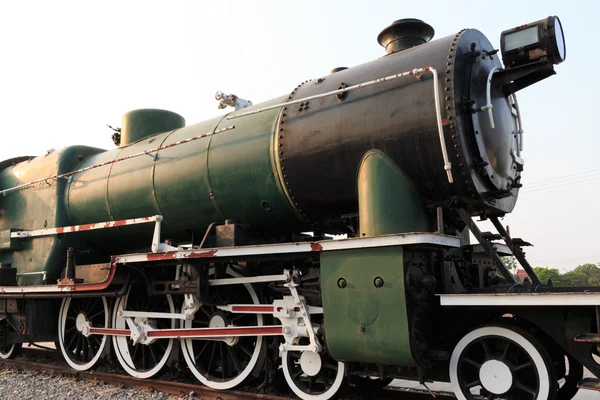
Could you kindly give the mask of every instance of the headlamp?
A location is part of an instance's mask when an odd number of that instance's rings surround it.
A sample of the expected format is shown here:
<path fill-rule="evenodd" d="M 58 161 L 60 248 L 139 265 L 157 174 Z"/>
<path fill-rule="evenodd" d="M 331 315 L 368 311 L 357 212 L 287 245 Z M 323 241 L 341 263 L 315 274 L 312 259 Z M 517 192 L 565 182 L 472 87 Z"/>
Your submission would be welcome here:
<path fill-rule="evenodd" d="M 507 69 L 539 61 L 545 60 L 552 64 L 558 64 L 564 61 L 566 57 L 566 48 L 564 36 L 559 17 L 552 16 L 542 20 L 524 25 L 504 31 L 501 35 L 501 50 L 504 64 Z"/>

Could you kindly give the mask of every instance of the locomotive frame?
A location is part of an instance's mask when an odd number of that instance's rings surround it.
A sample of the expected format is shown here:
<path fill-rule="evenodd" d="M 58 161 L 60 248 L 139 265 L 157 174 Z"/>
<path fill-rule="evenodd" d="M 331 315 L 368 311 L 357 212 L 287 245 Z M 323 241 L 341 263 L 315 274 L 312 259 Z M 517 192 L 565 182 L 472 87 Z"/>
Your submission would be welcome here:
<path fill-rule="evenodd" d="M 383 31 L 379 39 L 390 53 L 374 64 L 351 71 L 340 70 L 309 85 L 302 83 L 289 95 L 261 105 L 239 100 L 246 108 L 188 130 L 177 114 L 149 109 L 128 114 L 120 148 L 114 153 L 74 147 L 44 159 L 17 158 L 0 163 L 1 222 L 0 241 L 0 358 L 14 357 L 23 343 L 55 340 L 71 368 L 87 371 L 112 353 L 130 375 L 149 379 L 181 355 L 192 373 L 205 385 L 224 391 L 257 379 L 263 387 L 282 378 L 300 399 L 329 399 L 339 394 L 347 383 L 370 388 L 386 386 L 394 378 L 450 381 L 458 399 L 472 399 L 474 387 L 488 398 L 571 399 L 580 387 L 599 388 L 600 383 L 592 379 L 581 380 L 584 366 L 599 377 L 600 288 L 559 288 L 541 284 L 521 250 L 529 243 L 510 236 L 498 218 L 513 209 L 520 183 L 523 126 L 515 92 L 555 73 L 547 58 L 503 70 L 481 33 L 467 30 L 426 47 L 432 33 L 419 20 L 402 20 Z M 235 203 L 214 199 L 232 189 L 226 183 L 207 180 L 204 209 L 224 217 L 226 207 L 242 220 L 227 219 L 208 224 L 206 218 L 177 209 L 185 204 L 186 184 L 177 185 L 187 171 L 174 171 L 168 164 L 201 152 L 195 145 L 211 149 L 213 136 L 232 135 L 240 131 L 267 144 L 268 162 L 250 165 L 265 174 L 269 185 L 257 182 L 258 201 L 236 214 Z M 309 136 L 331 123 L 329 111 L 353 121 L 339 143 L 352 143 L 337 155 L 356 170 L 328 181 L 327 196 L 308 190 L 316 185 L 297 167 L 310 156 L 323 161 L 322 143 L 313 144 L 294 133 L 315 125 Z M 375 127 L 366 149 L 354 113 L 374 97 L 382 98 L 375 108 L 378 118 L 389 111 L 387 103 L 402 89 L 422 105 L 406 111 L 407 127 L 398 127 L 397 121 Z M 500 256 L 513 254 L 530 276 L 528 283 L 517 283 Z M 479 231 L 472 215 L 491 220 L 499 234 Z M 434 150 L 408 161 L 410 151 L 397 142 Z M 162 202 L 165 215 L 134 214 Z M 401 70 L 399 66 L 431 58 L 438 63 Z M 136 182 L 151 165 L 151 186 L 145 187 Z M 331 240 L 324 232 L 348 232 L 348 239 Z M 470 69 L 468 82 L 452 81 L 461 70 Z M 495 137 L 505 127 L 512 127 L 506 143 Z M 415 29 L 428 37 L 404 36 L 402 29 Z M 12 195 L 35 192 L 37 197 L 11 200 Z M 373 79 L 358 79 L 392 69 L 396 72 Z M 490 165 L 496 156 L 506 156 L 506 165 Z M 471 246 L 467 237 L 470 231 L 480 243 Z M 48 216 L 32 208 L 49 205 Z M 390 125 L 405 136 L 390 137 Z M 315 231 L 312 236 L 299 233 L 307 226 Z M 252 136 L 267 125 L 268 135 Z M 211 165 L 207 155 L 202 160 L 207 171 Z M 275 214 L 252 215 L 259 210 Z M 474 89 L 481 82 L 486 90 Z M 52 165 L 54 174 L 44 172 Z"/>

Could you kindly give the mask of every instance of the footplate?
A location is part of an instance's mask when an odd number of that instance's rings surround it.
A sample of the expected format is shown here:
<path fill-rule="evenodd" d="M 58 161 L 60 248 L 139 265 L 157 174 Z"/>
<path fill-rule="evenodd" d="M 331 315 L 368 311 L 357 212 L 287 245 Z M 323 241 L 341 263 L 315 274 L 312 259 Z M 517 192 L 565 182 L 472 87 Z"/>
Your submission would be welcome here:
<path fill-rule="evenodd" d="M 575 335 L 574 341 L 578 343 L 600 343 L 600 335 L 595 333 L 583 333 L 585 334 L 580 334 L 576 336 Z"/>
<path fill-rule="evenodd" d="M 597 391 L 600 391 L 600 380 L 594 377 L 585 377 L 579 382 L 578 387 L 581 389 Z"/>

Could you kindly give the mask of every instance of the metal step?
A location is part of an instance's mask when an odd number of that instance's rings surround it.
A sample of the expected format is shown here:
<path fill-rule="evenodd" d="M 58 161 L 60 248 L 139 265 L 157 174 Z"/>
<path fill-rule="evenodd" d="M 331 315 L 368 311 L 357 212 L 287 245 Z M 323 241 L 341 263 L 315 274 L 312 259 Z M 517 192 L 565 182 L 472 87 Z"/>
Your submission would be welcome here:
<path fill-rule="evenodd" d="M 600 391 L 600 380 L 594 377 L 585 377 L 579 382 L 578 387 L 581 389 L 587 390 Z"/>
<path fill-rule="evenodd" d="M 580 343 L 600 343 L 600 335 L 595 333 L 583 333 L 585 334 L 580 334 L 576 336 L 575 335 L 574 341 Z"/>

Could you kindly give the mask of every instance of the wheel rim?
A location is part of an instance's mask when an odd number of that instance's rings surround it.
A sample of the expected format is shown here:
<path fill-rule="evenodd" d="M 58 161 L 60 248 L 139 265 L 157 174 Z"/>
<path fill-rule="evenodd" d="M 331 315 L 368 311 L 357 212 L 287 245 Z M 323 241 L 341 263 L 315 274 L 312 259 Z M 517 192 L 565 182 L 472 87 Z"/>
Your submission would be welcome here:
<path fill-rule="evenodd" d="M 0 346 L 0 359 L 10 359 L 16 357 L 17 354 L 22 345 L 21 343 L 13 343 L 13 344 L 5 346 Z"/>
<path fill-rule="evenodd" d="M 139 343 L 134 345 L 128 336 L 113 336 L 113 343 L 118 360 L 127 373 L 135 377 L 143 379 L 152 377 L 158 373 L 166 363 L 170 355 L 173 345 L 173 339 L 158 339 L 148 345 Z M 132 287 L 129 293 L 117 302 L 113 315 L 113 326 L 117 329 L 129 329 L 124 318 L 119 317 L 119 312 L 125 310 L 131 311 L 176 312 L 171 295 L 148 297 L 144 285 L 137 287 Z M 156 318 L 147 320 L 152 325 L 157 329 L 174 329 L 176 325 L 175 319 Z"/>
<path fill-rule="evenodd" d="M 320 368 L 315 373 L 312 366 L 314 364 L 313 357 L 306 357 L 302 352 L 296 351 L 290 351 L 282 353 L 282 366 L 285 378 L 289 386 L 296 395 L 302 399 L 307 400 L 324 400 L 329 399 L 335 395 L 343 385 L 344 381 L 345 366 L 344 363 L 336 361 L 323 351 L 320 353 L 307 352 L 320 357 Z M 307 343 L 308 339 L 303 338 L 300 343 Z M 313 361 L 307 366 L 306 361 Z"/>
<path fill-rule="evenodd" d="M 199 381 L 209 387 L 222 390 L 236 387 L 243 383 L 249 376 L 256 366 L 262 348 L 263 340 L 261 336 L 235 337 L 225 342 L 196 339 L 181 339 L 181 346 L 184 357 L 189 368 Z M 195 315 L 194 320 L 186 320 L 183 324 L 186 329 L 216 327 L 232 325 L 236 326 L 263 326 L 263 316 L 259 314 L 233 314 L 219 310 L 212 306 L 201 306 Z M 261 304 L 256 292 L 250 283 L 241 285 L 214 286 L 220 304 Z M 226 273 L 229 277 L 238 278 L 243 277 L 229 266 Z M 214 270 L 210 270 L 210 274 L 214 274 Z"/>
<path fill-rule="evenodd" d="M 523 335 L 514 330 L 500 327 L 485 327 L 473 331 L 468 334 L 458 343 L 453 352 L 450 362 L 450 376 L 453 389 L 458 399 L 465 400 L 473 400 L 477 389 L 488 399 L 548 399 L 551 392 L 551 373 L 537 345 Z"/>
<path fill-rule="evenodd" d="M 109 313 L 108 304 L 105 297 L 98 298 L 65 298 L 62 303 L 59 315 L 59 345 L 64 358 L 71 367 L 77 370 L 81 371 L 90 369 L 97 363 L 101 356 L 106 345 L 107 339 L 106 335 L 90 335 L 86 337 L 83 333 L 81 322 L 87 322 L 91 327 L 105 328 L 109 328 Z"/>
<path fill-rule="evenodd" d="M 568 366 L 568 372 L 565 372 L 564 376 L 559 380 L 559 386 L 557 393 L 556 400 L 571 400 L 576 395 L 579 390 L 578 385 L 584 374 L 583 365 L 578 362 L 575 358 L 570 355 L 564 356 L 566 363 Z"/>

